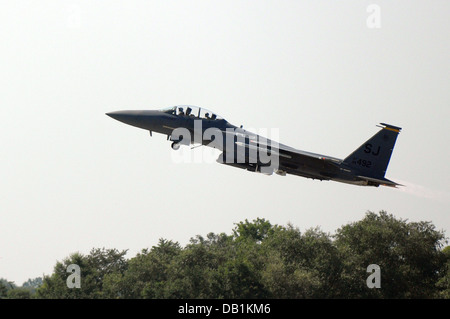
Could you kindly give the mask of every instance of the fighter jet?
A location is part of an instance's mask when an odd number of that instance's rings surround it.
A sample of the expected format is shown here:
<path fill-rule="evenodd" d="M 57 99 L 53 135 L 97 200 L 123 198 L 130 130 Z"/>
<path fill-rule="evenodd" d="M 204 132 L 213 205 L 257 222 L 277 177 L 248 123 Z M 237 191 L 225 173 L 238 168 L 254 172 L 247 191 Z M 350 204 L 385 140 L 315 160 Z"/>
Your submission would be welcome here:
<path fill-rule="evenodd" d="M 178 150 L 181 145 L 189 145 L 196 144 L 215 148 L 222 152 L 216 162 L 250 171 L 263 173 L 269 175 L 273 173 L 283 176 L 290 174 L 318 180 L 328 180 L 363 186 L 383 186 L 396 187 L 402 185 L 385 178 L 386 172 L 396 140 L 401 128 L 390 124 L 380 123 L 380 130 L 344 159 L 303 151 L 276 142 L 231 124 L 219 115 L 204 108 L 190 105 L 180 105 L 158 110 L 131 110 L 110 112 L 105 114 L 116 120 L 149 131 L 151 136 L 155 132 L 167 135 L 173 149 Z"/>

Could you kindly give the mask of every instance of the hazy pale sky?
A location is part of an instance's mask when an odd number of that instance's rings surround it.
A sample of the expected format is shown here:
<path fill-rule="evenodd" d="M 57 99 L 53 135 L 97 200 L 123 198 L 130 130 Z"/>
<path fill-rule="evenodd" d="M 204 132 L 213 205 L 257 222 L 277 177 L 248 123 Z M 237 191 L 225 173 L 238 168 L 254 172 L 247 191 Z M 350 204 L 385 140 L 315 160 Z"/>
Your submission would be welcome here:
<path fill-rule="evenodd" d="M 302 1 L 298 0 L 220 1 L 211 0 L 165 1 L 56 1 L 1 1 L 0 6 L 0 86 L 1 124 L 0 191 L 0 276 L 20 285 L 29 278 L 52 274 L 54 264 L 75 252 L 88 253 L 93 248 L 129 249 L 128 258 L 166 238 L 184 245 L 194 236 L 231 231 L 235 223 L 260 217 L 281 225 L 291 223 L 303 230 L 318 226 L 331 234 L 342 225 L 362 219 L 367 211 L 385 210 L 399 218 L 415 221 L 429 221 L 450 236 L 449 132 L 450 104 L 450 1 Z M 249 128 L 278 130 L 279 142 L 303 150 L 344 158 L 379 130 L 375 124 L 383 122 L 402 127 L 385 177 L 407 186 L 401 189 L 362 187 L 333 182 L 323 182 L 292 176 L 266 176 L 214 163 L 177 163 L 166 137 L 122 124 L 106 116 L 106 112 L 127 109 L 160 109 L 179 104 L 193 104 L 213 110 L 232 123 Z"/>

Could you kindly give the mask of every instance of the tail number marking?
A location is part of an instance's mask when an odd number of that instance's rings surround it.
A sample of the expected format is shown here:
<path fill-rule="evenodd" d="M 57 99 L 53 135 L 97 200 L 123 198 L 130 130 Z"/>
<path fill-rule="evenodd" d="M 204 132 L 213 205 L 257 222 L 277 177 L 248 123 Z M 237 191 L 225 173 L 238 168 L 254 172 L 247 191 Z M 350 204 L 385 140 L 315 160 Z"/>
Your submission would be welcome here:
<path fill-rule="evenodd" d="M 370 153 L 375 156 L 378 156 L 380 152 L 380 146 L 378 146 L 378 150 L 377 148 L 376 152 L 372 151 L 372 149 L 373 145 L 369 143 L 365 145 L 365 147 L 364 152 L 368 154 Z"/>
<path fill-rule="evenodd" d="M 372 162 L 367 160 L 362 159 L 355 157 L 353 157 L 352 162 L 352 164 L 357 165 L 368 168 L 371 168 L 372 164 Z"/>

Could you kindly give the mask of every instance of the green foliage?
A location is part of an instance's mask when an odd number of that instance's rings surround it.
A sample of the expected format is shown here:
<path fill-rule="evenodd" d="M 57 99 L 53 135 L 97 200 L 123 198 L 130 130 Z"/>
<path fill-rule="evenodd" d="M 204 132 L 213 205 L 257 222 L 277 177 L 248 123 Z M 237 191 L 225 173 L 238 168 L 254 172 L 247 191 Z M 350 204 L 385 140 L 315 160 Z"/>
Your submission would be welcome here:
<path fill-rule="evenodd" d="M 3 282 L 4 281 L 0 281 L 0 299 L 5 298 L 7 295 L 8 288 L 7 287 Z"/>
<path fill-rule="evenodd" d="M 178 243 L 161 239 L 158 245 L 149 250 L 145 249 L 135 257 L 128 261 L 128 269 L 119 277 L 115 276 L 115 287 L 108 284 L 109 295 L 113 295 L 117 298 L 175 298 L 176 294 L 171 292 L 170 277 L 171 273 L 169 270 L 175 257 L 181 252 L 181 248 Z"/>
<path fill-rule="evenodd" d="M 450 299 L 450 246 L 446 246 L 442 251 L 444 256 L 445 262 L 439 273 L 440 273 L 440 278 L 437 284 L 437 288 L 439 289 L 438 296 L 440 298 Z"/>
<path fill-rule="evenodd" d="M 31 293 L 30 289 L 24 288 L 14 288 L 10 290 L 9 290 L 7 294 L 7 298 L 10 299 L 30 299 L 31 297 Z"/>
<path fill-rule="evenodd" d="M 276 226 L 272 226 L 268 220 L 258 218 L 250 223 L 247 219 L 243 222 L 238 223 L 233 231 L 234 237 L 235 235 L 236 240 L 249 240 L 253 241 L 260 242 L 269 236 L 272 235 L 276 228 Z"/>
<path fill-rule="evenodd" d="M 11 282 L 3 278 L 0 278 L 0 299 L 7 298 L 8 298 L 8 295 L 9 291 L 10 291 L 17 288 L 13 281 Z"/>
<path fill-rule="evenodd" d="M 66 299 L 90 299 L 103 297 L 103 283 L 104 277 L 111 273 L 120 274 L 124 272 L 127 266 L 127 263 L 124 257 L 126 251 L 119 252 L 116 248 L 108 250 L 104 249 L 92 249 L 89 255 L 85 256 L 79 253 L 74 253 L 61 262 L 57 262 L 54 268 L 54 273 L 50 276 L 44 276 L 43 283 L 36 291 L 36 297 L 41 298 L 48 298 L 53 299 L 57 298 Z M 70 290 L 67 286 L 67 278 L 71 274 L 67 272 L 68 265 L 75 264 L 79 266 L 81 270 L 81 289 L 74 288 Z"/>
<path fill-rule="evenodd" d="M 267 246 L 272 255 L 268 260 L 269 262 L 267 270 L 272 271 L 272 275 L 265 276 L 273 281 L 272 297 L 285 298 L 327 298 L 335 297 L 337 288 L 335 283 L 339 280 L 341 264 L 338 252 L 332 241 L 330 236 L 319 229 L 309 229 L 302 235 L 299 229 L 289 224 L 287 228 L 278 228 L 270 238 L 263 243 Z"/>
<path fill-rule="evenodd" d="M 378 214 L 369 211 L 363 220 L 345 226 L 338 230 L 336 236 L 336 245 L 342 254 L 343 271 L 342 278 L 346 286 L 350 287 L 347 297 L 370 298 L 423 298 L 432 297 L 436 289 L 435 285 L 438 280 L 438 275 L 443 263 L 442 243 L 445 238 L 442 232 L 436 231 L 434 226 L 430 222 L 409 223 L 405 220 L 399 220 L 383 211 Z M 382 289 L 367 289 L 364 275 L 369 264 L 376 264 L 381 267 L 382 275 Z"/>
<path fill-rule="evenodd" d="M 259 218 L 251 222 L 246 220 L 235 225 L 231 235 L 209 233 L 206 237 L 196 236 L 184 248 L 175 242 L 163 239 L 150 249 L 145 249 L 129 260 L 124 259 L 125 251 L 94 249 L 86 256 L 76 253 L 56 264 L 53 275 L 44 277 L 42 286 L 38 288 L 36 296 L 40 298 L 245 298 L 450 298 L 450 248 L 443 249 L 444 235 L 428 222 L 413 223 L 397 219 L 385 212 L 376 213 L 368 212 L 363 220 L 341 227 L 334 236 L 324 232 L 318 228 L 301 231 L 291 225 L 283 226 L 273 225 L 268 221 Z M 66 269 L 69 264 L 78 264 L 81 269 L 81 289 L 67 289 L 66 281 L 69 274 Z M 368 289 L 366 282 L 368 276 L 367 267 L 372 263 L 381 267 L 381 289 Z"/>
<path fill-rule="evenodd" d="M 22 287 L 25 288 L 29 288 L 27 289 L 33 290 L 41 286 L 43 282 L 43 279 L 40 277 L 39 277 L 32 279 L 28 279 L 27 281 L 23 283 Z"/>

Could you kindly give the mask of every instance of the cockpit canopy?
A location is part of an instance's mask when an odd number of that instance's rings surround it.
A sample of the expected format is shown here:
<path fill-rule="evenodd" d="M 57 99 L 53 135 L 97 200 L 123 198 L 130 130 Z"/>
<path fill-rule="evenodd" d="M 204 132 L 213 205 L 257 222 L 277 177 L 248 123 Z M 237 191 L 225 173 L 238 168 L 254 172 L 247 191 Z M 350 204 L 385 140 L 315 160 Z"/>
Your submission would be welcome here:
<path fill-rule="evenodd" d="M 223 118 L 215 113 L 205 108 L 189 105 L 177 105 L 179 106 L 175 106 L 161 110 L 162 111 L 166 113 L 175 115 L 188 116 L 194 118 L 206 119 L 211 120 L 223 120 Z"/>

